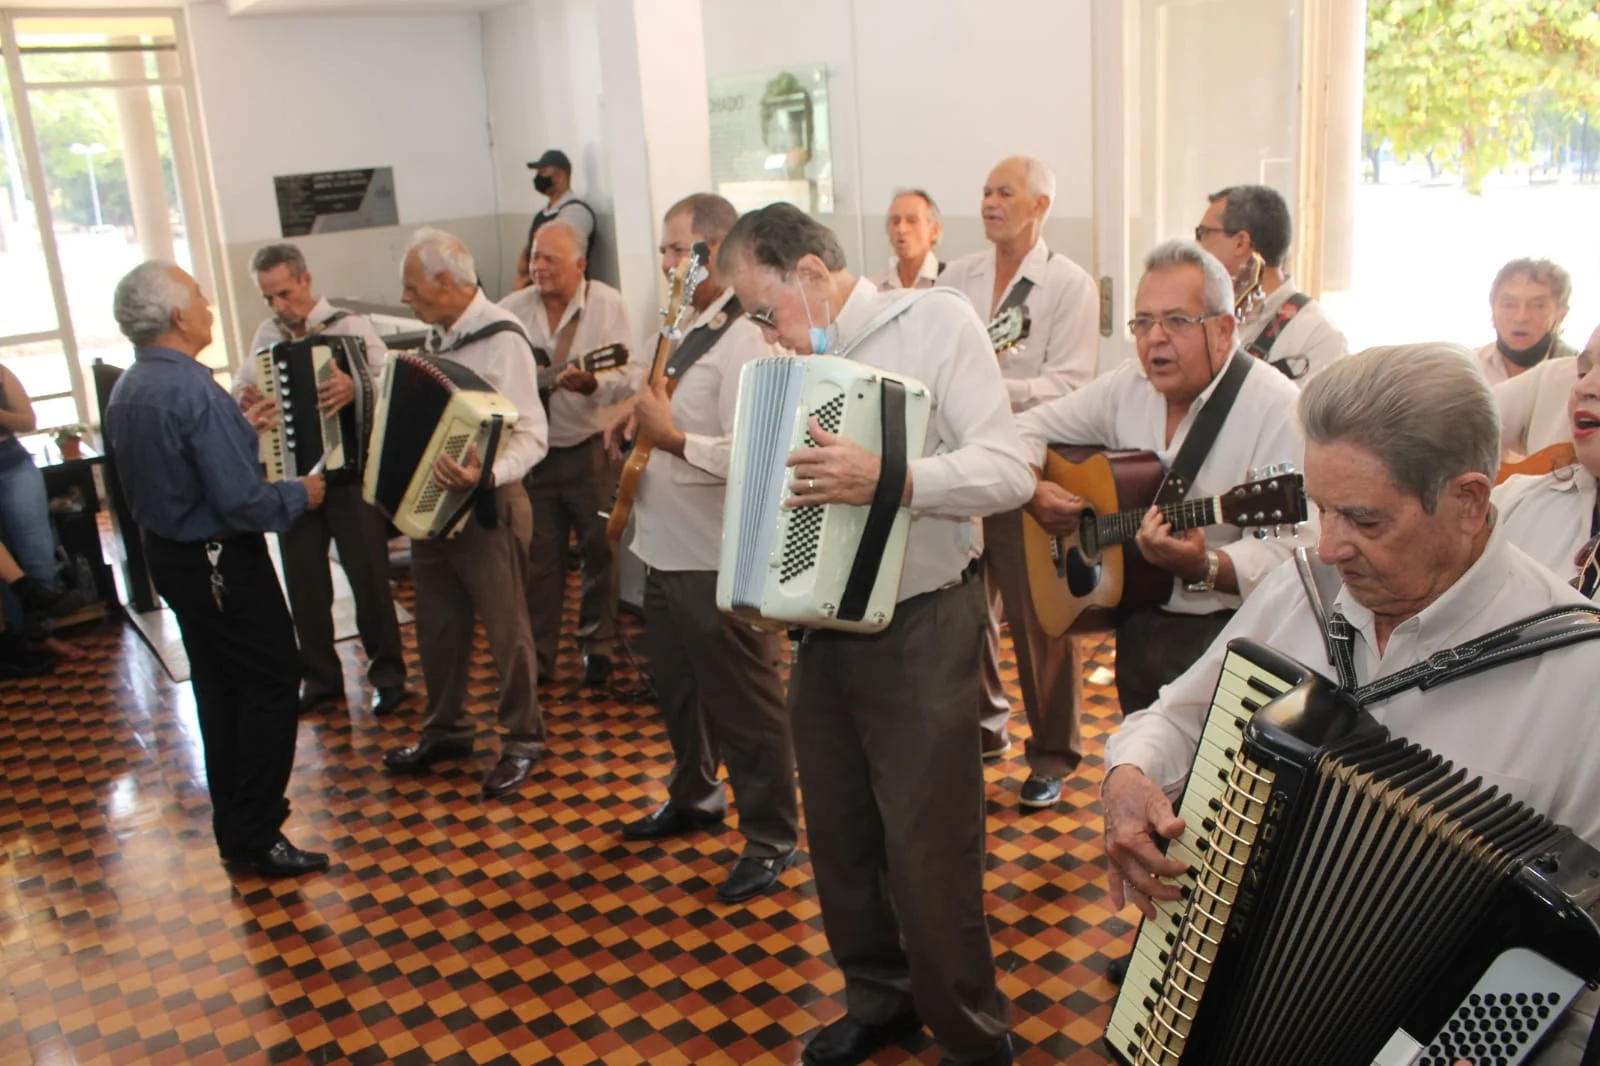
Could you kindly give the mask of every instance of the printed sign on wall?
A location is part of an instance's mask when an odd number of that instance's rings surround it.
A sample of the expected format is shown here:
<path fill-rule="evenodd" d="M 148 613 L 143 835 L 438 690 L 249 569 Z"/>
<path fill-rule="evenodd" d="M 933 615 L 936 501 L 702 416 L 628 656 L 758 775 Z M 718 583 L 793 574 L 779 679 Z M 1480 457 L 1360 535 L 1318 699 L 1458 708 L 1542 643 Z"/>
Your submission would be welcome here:
<path fill-rule="evenodd" d="M 282 237 L 286 238 L 359 229 L 398 225 L 399 221 L 392 167 L 377 167 L 274 177 Z"/>

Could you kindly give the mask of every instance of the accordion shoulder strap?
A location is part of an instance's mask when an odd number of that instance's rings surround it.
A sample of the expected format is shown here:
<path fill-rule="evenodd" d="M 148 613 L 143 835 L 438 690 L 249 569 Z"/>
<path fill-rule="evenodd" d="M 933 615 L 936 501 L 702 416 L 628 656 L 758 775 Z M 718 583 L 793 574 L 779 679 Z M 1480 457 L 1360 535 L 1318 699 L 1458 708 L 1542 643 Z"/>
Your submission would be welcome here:
<path fill-rule="evenodd" d="M 541 366 L 548 366 L 549 356 L 536 346 L 521 323 L 505 319 L 497 319 L 476 330 L 458 337 L 444 351 L 455 351 L 499 333 L 510 332 L 519 336 L 528 346 Z M 542 353 L 543 361 L 538 360 Z"/>
<path fill-rule="evenodd" d="M 898 380 L 882 379 L 880 391 L 881 421 L 881 459 L 880 474 L 839 604 L 838 615 L 843 620 L 858 621 L 863 618 L 880 570 L 884 552 L 900 509 L 908 470 L 908 453 L 905 386 Z"/>
<path fill-rule="evenodd" d="M 965 302 L 965 298 L 955 289 L 942 289 L 936 288 L 908 290 L 898 299 L 887 307 L 861 331 L 853 337 L 834 355 L 848 359 L 860 344 L 879 330 L 903 314 L 919 301 L 941 291 L 960 298 Z"/>
<path fill-rule="evenodd" d="M 1468 676 L 1580 642 L 1600 639 L 1600 605 L 1576 604 L 1548 608 L 1466 642 L 1434 653 L 1422 662 L 1362 686 L 1356 683 L 1354 664 L 1354 629 L 1337 608 L 1330 612 L 1326 606 L 1337 592 L 1336 571 L 1313 561 L 1303 549 L 1296 552 L 1295 558 L 1304 591 L 1322 630 L 1328 654 L 1339 675 L 1339 688 L 1348 692 L 1364 707 L 1415 688 L 1426 691 Z"/>

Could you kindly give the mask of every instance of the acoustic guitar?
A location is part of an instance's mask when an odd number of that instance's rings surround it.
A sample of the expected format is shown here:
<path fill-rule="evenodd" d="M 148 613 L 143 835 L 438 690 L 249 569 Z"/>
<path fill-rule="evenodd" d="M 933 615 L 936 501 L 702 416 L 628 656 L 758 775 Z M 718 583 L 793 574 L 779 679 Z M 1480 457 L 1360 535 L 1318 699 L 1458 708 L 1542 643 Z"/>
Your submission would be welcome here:
<path fill-rule="evenodd" d="M 569 366 L 591 373 L 618 368 L 626 365 L 629 358 L 628 348 L 622 344 L 614 344 L 573 356 L 559 365 L 538 368 L 537 383 L 540 394 L 549 393 L 555 389 L 557 379 Z"/>
<path fill-rule="evenodd" d="M 1518 461 L 1501 464 L 1496 480 L 1497 484 L 1514 475 L 1522 474 L 1531 475 L 1544 475 L 1578 462 L 1574 444 L 1569 441 L 1553 444 Z"/>
<path fill-rule="evenodd" d="M 663 375 L 675 342 L 681 340 L 695 313 L 692 302 L 695 289 L 708 277 L 709 247 L 703 242 L 696 242 L 690 252 L 670 274 L 667 305 L 661 309 L 662 324 L 649 377 L 644 387 L 651 388 Z M 606 536 L 612 542 L 620 541 L 629 524 L 639 483 L 653 450 L 649 441 L 637 440 L 620 474 L 617 494 L 607 518 Z M 676 390 L 677 378 L 667 381 L 668 397 Z"/>
<path fill-rule="evenodd" d="M 1028 514 L 1023 515 L 1026 566 L 1035 610 L 1044 631 L 1053 638 L 1068 632 L 1095 632 L 1113 628 L 1121 612 L 1164 604 L 1171 595 L 1174 575 L 1146 561 L 1133 541 L 1166 473 L 1159 456 L 1147 451 L 1109 451 L 1093 447 L 1057 446 L 1048 454 L 1042 476 L 1086 501 L 1076 534 L 1057 537 L 1048 533 Z M 1259 535 L 1305 521 L 1308 515 L 1301 477 L 1286 465 L 1267 468 L 1259 479 L 1239 485 L 1220 496 L 1185 500 L 1160 508 L 1175 532 L 1228 524 L 1260 531 Z"/>
<path fill-rule="evenodd" d="M 1022 343 L 1031 333 L 1031 319 L 1027 306 L 1023 304 L 1006 309 L 995 316 L 986 327 L 990 342 L 997 356 L 1003 356 L 1023 347 Z"/>

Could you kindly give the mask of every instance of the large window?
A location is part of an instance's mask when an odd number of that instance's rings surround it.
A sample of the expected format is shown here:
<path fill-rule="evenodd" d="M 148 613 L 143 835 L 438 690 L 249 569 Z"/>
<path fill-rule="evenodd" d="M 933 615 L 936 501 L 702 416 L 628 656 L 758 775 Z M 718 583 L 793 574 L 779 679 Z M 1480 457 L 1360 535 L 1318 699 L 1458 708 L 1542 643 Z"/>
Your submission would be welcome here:
<path fill-rule="evenodd" d="M 201 157 L 193 131 L 192 82 L 176 11 L 120 12 L 109 17 L 0 10 L 0 42 L 5 62 L 0 147 L 0 360 L 18 374 L 35 402 L 41 427 L 98 420 L 90 367 L 97 359 L 124 366 L 132 356 L 111 315 L 111 295 L 118 277 L 145 258 L 171 259 L 192 272 L 209 296 L 216 293 L 215 249 L 209 239 Z M 227 370 L 226 328 L 217 329 L 218 342 L 201 357 L 215 371 Z"/>

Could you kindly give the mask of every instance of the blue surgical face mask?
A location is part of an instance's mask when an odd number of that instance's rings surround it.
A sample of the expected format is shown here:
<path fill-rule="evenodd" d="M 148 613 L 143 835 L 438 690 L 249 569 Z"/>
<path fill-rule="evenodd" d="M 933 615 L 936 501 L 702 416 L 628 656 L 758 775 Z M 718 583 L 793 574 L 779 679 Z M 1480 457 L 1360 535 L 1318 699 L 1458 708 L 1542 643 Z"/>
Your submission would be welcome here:
<path fill-rule="evenodd" d="M 821 327 L 816 326 L 812 318 L 803 285 L 797 277 L 795 283 L 800 292 L 804 309 L 807 315 L 809 330 L 809 337 L 812 349 L 812 354 L 826 354 L 829 347 L 829 340 L 826 327 L 828 323 Z"/>

